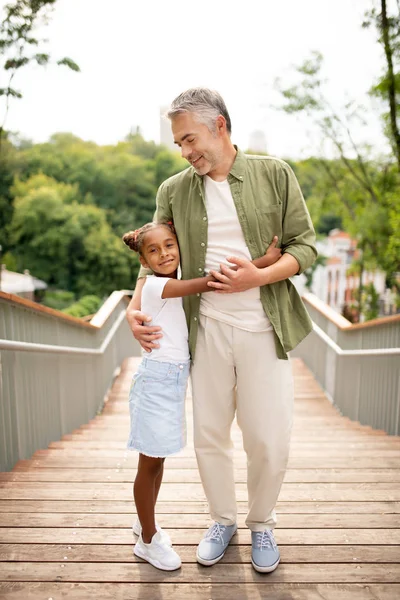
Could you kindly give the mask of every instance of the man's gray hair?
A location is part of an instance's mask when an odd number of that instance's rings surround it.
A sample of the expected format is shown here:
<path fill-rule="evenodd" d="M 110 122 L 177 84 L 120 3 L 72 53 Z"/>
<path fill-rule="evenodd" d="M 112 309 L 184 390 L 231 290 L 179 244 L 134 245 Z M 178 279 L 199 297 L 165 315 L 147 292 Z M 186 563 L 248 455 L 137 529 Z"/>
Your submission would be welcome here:
<path fill-rule="evenodd" d="M 225 118 L 228 133 L 231 134 L 231 120 L 224 101 L 219 93 L 213 90 L 206 88 L 191 88 L 182 93 L 177 97 L 173 101 L 170 108 L 166 114 L 169 119 L 172 119 L 178 115 L 187 112 L 194 113 L 198 121 L 206 125 L 211 131 L 215 131 L 216 127 L 216 120 L 220 114 Z"/>

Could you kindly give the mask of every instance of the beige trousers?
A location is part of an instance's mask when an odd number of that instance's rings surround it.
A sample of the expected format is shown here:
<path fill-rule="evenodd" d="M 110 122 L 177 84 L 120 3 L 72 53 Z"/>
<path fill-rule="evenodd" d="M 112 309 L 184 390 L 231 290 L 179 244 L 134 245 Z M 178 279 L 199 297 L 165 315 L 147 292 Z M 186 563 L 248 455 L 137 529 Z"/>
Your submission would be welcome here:
<path fill-rule="evenodd" d="M 193 393 L 194 443 L 201 479 L 208 502 L 212 519 L 226 525 L 236 523 L 237 511 L 235 493 L 233 450 L 230 432 L 235 414 L 243 436 L 243 444 L 247 457 L 248 514 L 245 524 L 253 531 L 275 528 L 276 522 L 275 507 L 287 465 L 293 412 L 293 380 L 290 361 L 279 360 L 276 355 L 273 332 L 248 332 L 201 315 L 194 363 L 191 372 Z"/>

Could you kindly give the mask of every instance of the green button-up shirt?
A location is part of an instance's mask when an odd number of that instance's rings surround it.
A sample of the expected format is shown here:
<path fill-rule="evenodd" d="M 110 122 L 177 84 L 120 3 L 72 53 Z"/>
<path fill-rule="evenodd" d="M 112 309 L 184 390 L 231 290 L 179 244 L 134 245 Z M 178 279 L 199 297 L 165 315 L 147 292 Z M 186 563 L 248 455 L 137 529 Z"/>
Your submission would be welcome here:
<path fill-rule="evenodd" d="M 276 234 L 283 253 L 293 254 L 300 266 L 299 274 L 312 265 L 316 258 L 315 233 L 303 196 L 293 171 L 284 161 L 270 157 L 246 155 L 239 150 L 228 176 L 230 188 L 246 244 L 253 260 L 262 256 Z M 204 276 L 208 228 L 203 179 L 191 167 L 161 183 L 157 196 L 155 221 L 173 221 L 177 234 L 180 249 L 182 278 L 189 279 Z M 290 279 L 260 287 L 260 293 L 262 305 L 274 329 L 277 355 L 281 359 L 287 359 L 287 352 L 294 348 L 312 329 L 311 321 L 300 297 Z M 200 294 L 183 298 L 183 303 L 188 325 L 190 354 L 194 359 L 199 320 Z M 150 273 L 145 269 L 140 269 L 139 278 Z"/>

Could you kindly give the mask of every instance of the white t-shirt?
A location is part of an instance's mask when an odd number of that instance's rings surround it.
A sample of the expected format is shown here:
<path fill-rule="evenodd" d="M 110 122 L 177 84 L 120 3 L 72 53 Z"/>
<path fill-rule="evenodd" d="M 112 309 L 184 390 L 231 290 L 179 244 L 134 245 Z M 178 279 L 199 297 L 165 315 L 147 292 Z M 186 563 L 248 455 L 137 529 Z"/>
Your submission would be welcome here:
<path fill-rule="evenodd" d="M 226 259 L 229 255 L 251 260 L 251 256 L 246 244 L 239 221 L 228 181 L 217 182 L 205 175 L 204 182 L 206 207 L 208 220 L 208 240 L 205 269 L 206 273 L 212 270 L 220 271 L 220 263 L 229 265 Z M 204 293 L 201 298 L 200 313 L 241 329 L 258 332 L 272 329 L 272 326 L 262 307 L 259 287 L 242 292 L 228 294 Z"/>
<path fill-rule="evenodd" d="M 185 314 L 183 309 L 182 298 L 171 298 L 163 299 L 162 295 L 165 285 L 171 279 L 166 277 L 148 276 L 145 283 L 142 291 L 141 310 L 143 313 L 152 317 L 152 321 L 146 324 L 152 326 L 161 326 L 163 337 L 157 340 L 161 347 L 153 349 L 150 353 L 144 353 L 144 356 L 153 360 L 175 363 L 185 362 L 189 360 L 188 331 Z"/>

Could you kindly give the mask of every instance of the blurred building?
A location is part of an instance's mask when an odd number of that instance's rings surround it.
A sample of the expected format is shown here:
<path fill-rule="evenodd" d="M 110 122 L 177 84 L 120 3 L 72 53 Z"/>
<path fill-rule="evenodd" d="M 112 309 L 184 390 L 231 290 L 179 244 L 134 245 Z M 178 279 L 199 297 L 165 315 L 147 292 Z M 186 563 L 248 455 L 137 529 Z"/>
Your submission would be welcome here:
<path fill-rule="evenodd" d="M 326 257 L 326 264 L 316 268 L 313 278 L 311 291 L 322 300 L 338 312 L 342 313 L 345 306 L 350 306 L 357 301 L 359 292 L 360 276 L 351 266 L 354 260 L 360 257 L 360 252 L 357 248 L 357 242 L 346 232 L 334 228 L 324 240 L 317 242 L 317 248 L 320 255 Z M 364 271 L 362 277 L 362 284 L 365 286 L 372 283 L 380 297 L 386 293 L 386 274 L 378 269 L 374 271 Z"/>
<path fill-rule="evenodd" d="M 45 282 L 32 276 L 28 270 L 24 270 L 24 274 L 6 270 L 6 265 L 2 265 L 1 268 L 0 287 L 0 291 L 7 293 L 14 294 L 30 300 L 35 301 L 38 299 L 38 292 L 46 289 L 47 285 Z"/>
<path fill-rule="evenodd" d="M 169 108 L 168 106 L 164 106 L 160 108 L 160 144 L 162 144 L 172 151 L 176 152 L 178 151 L 177 147 L 174 143 L 172 134 L 170 121 L 165 115 Z"/>
<path fill-rule="evenodd" d="M 255 130 L 249 135 L 248 150 L 254 152 L 267 153 L 267 147 L 266 136 L 262 130 Z"/>

